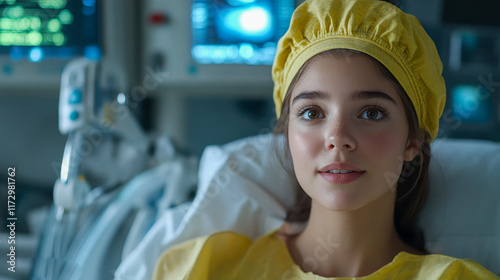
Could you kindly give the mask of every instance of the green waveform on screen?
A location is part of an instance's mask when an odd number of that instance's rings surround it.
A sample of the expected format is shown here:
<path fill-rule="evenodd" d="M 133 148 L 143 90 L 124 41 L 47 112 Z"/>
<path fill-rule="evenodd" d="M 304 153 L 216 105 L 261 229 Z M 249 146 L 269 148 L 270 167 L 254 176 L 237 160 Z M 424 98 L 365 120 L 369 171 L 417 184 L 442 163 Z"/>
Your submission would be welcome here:
<path fill-rule="evenodd" d="M 67 8 L 67 0 L 0 0 L 0 46 L 62 46 L 67 42 L 67 38 L 62 31 L 65 25 L 73 24 L 74 16 Z"/>

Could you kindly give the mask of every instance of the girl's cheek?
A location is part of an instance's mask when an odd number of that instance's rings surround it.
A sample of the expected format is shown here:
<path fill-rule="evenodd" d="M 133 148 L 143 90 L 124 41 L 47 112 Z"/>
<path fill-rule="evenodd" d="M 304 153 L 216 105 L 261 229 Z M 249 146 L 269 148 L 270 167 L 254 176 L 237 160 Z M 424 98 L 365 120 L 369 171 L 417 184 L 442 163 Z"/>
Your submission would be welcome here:
<path fill-rule="evenodd" d="M 380 132 L 372 134 L 366 138 L 365 145 L 369 146 L 369 149 L 382 158 L 386 157 L 392 153 L 398 153 L 405 150 L 402 145 L 406 142 L 406 138 L 401 138 L 402 133 L 395 133 L 385 131 L 387 132 Z M 401 149 L 396 148 L 401 145 Z"/>
<path fill-rule="evenodd" d="M 313 152 L 318 147 L 320 138 L 310 131 L 306 130 L 296 129 L 292 129 L 294 130 L 290 130 L 289 138 L 291 146 L 292 151 L 295 151 L 296 154 L 300 154 L 309 153 Z"/>

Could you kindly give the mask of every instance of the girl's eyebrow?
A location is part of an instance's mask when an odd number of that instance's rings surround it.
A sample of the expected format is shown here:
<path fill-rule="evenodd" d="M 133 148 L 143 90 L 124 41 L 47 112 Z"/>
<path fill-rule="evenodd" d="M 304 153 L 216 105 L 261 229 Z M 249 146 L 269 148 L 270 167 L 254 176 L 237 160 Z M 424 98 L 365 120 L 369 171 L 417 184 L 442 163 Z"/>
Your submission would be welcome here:
<path fill-rule="evenodd" d="M 308 92 L 303 92 L 294 97 L 292 101 L 292 105 L 296 102 L 302 99 L 311 100 L 315 100 L 319 99 L 323 100 L 328 99 L 328 95 L 325 93 L 321 91 L 306 91 Z"/>
<path fill-rule="evenodd" d="M 376 91 L 356 91 L 351 94 L 351 100 L 356 101 L 354 100 L 365 99 L 363 100 L 369 99 L 373 99 L 378 98 L 387 100 L 393 103 L 397 106 L 397 102 L 391 97 L 387 94 L 382 92 Z M 292 106 L 296 102 L 303 99 L 310 100 L 325 100 L 329 98 L 328 94 L 324 92 L 320 91 L 306 91 L 308 92 L 303 92 L 294 97 L 292 101 Z"/>
<path fill-rule="evenodd" d="M 376 91 L 356 91 L 358 92 L 354 92 L 351 96 L 351 98 L 353 101 L 359 99 L 368 99 L 379 98 L 387 100 L 393 103 L 397 106 L 397 102 L 391 97 L 387 94 L 382 92 Z"/>

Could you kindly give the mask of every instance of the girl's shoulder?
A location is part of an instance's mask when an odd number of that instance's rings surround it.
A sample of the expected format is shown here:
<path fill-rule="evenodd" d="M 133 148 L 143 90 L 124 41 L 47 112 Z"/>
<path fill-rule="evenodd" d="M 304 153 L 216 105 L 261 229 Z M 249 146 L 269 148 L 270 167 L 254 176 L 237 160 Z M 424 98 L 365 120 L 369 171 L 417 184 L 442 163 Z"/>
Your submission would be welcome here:
<path fill-rule="evenodd" d="M 213 255 L 221 255 L 217 252 L 221 252 L 228 253 L 224 251 L 235 252 L 239 249 L 246 249 L 252 242 L 248 237 L 231 231 L 224 231 L 220 232 L 217 232 L 210 235 L 192 239 L 172 247 L 167 250 L 158 258 L 165 263 L 191 263 L 201 254 L 206 254 L 211 252 L 212 250 L 217 253 Z M 223 254 L 229 257 L 229 255 Z"/>
<path fill-rule="evenodd" d="M 396 257 L 393 263 L 396 270 L 405 271 L 412 274 L 421 276 L 422 277 L 417 279 L 500 279 L 500 277 L 494 274 L 485 268 L 476 261 L 471 259 L 462 259 L 441 254 L 418 255 L 405 252 L 400 252 Z"/>
<path fill-rule="evenodd" d="M 255 250 L 255 243 L 251 239 L 244 235 L 229 231 L 215 233 L 210 235 L 193 239 L 180 244 L 173 247 L 164 252 L 157 261 L 153 279 L 224 279 L 225 277 L 218 278 L 213 273 L 220 273 L 226 275 L 231 275 L 234 268 L 247 256 L 249 252 Z M 265 238 L 263 235 L 259 240 Z"/>

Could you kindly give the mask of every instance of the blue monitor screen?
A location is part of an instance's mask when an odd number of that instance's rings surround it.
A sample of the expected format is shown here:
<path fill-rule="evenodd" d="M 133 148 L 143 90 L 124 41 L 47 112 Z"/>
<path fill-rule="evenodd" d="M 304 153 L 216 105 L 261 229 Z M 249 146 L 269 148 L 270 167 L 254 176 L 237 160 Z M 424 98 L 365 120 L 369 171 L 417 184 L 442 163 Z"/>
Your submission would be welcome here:
<path fill-rule="evenodd" d="M 489 35 L 485 34 L 479 34 L 472 32 L 460 32 L 461 40 L 461 62 L 464 66 L 473 65 L 487 66 L 493 69 L 497 68 L 499 64 L 500 58 L 496 50 L 498 47 L 498 43 L 496 42 L 498 39 L 498 34 Z"/>
<path fill-rule="evenodd" d="M 294 0 L 194 0 L 191 13 L 192 35 L 192 57 L 197 63 L 204 64 L 260 64 L 269 65 L 273 62 L 278 41 L 288 28 L 291 16 L 295 7 Z"/>
<path fill-rule="evenodd" d="M 450 105 L 455 116 L 465 123 L 484 124 L 489 124 L 493 117 L 493 105 L 494 105 L 491 93 L 486 88 L 472 85 L 465 85 L 458 85 L 453 87 L 451 93 L 451 101 Z"/>
<path fill-rule="evenodd" d="M 9 55 L 12 60 L 26 59 L 36 62 L 46 59 L 64 59 L 84 55 L 91 58 L 98 58 L 100 54 L 98 31 L 98 6 L 95 0 L 39 0 L 25 1 L 5 0 L 0 2 L 0 55 Z"/>

